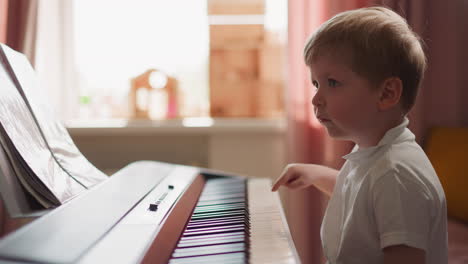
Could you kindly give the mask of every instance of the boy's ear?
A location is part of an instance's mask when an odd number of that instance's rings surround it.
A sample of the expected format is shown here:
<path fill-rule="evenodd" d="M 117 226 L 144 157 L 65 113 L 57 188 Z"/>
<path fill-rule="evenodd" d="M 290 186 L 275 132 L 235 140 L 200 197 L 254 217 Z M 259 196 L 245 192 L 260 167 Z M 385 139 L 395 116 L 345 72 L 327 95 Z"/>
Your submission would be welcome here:
<path fill-rule="evenodd" d="M 378 106 L 379 110 L 384 111 L 389 109 L 397 105 L 400 101 L 403 87 L 401 79 L 396 77 L 391 77 L 384 80 L 381 85 L 380 93 L 380 97 L 378 102 Z"/>

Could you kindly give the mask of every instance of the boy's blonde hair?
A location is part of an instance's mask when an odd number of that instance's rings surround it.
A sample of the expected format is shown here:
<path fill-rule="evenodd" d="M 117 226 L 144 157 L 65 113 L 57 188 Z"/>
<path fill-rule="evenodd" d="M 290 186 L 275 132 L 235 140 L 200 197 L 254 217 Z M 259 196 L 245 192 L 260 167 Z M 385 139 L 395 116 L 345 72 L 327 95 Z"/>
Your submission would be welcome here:
<path fill-rule="evenodd" d="M 389 77 L 397 77 L 401 79 L 403 86 L 401 101 L 404 111 L 409 111 L 414 104 L 419 86 L 423 78 L 426 65 L 426 58 L 422 47 L 422 43 L 418 36 L 412 31 L 404 19 L 392 10 L 382 7 L 369 7 L 344 12 L 337 15 L 324 23 L 309 39 L 304 50 L 305 62 L 309 67 L 318 56 L 327 53 L 342 56 L 354 72 L 367 79 L 376 86 Z"/>

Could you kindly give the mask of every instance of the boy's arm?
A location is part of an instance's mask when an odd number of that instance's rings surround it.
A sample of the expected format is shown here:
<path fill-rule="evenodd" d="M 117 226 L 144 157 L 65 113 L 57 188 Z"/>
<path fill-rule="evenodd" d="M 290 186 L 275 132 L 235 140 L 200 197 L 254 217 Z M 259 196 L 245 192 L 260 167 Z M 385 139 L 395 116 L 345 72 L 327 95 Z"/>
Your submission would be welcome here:
<path fill-rule="evenodd" d="M 313 185 L 330 197 L 332 193 L 336 182 L 337 176 L 339 171 L 325 166 L 312 164 L 289 164 L 278 178 L 272 187 L 272 191 L 275 191 L 282 185 L 291 189 L 300 189 L 308 187 Z"/>
<path fill-rule="evenodd" d="M 425 264 L 425 252 L 424 250 L 404 245 L 396 245 L 394 246 L 390 246 L 383 249 L 384 257 L 384 264 Z"/>

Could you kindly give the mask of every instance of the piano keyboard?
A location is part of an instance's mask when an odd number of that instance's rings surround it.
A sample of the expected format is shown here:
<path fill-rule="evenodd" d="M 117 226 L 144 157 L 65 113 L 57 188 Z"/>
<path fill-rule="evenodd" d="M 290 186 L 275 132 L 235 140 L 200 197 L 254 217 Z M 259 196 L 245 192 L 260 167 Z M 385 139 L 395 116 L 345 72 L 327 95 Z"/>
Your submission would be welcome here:
<path fill-rule="evenodd" d="M 214 179 L 208 180 L 198 202 L 181 238 L 169 262 L 170 264 L 219 263 L 294 263 L 292 251 L 286 250 L 290 247 L 287 235 L 283 227 L 283 220 L 275 203 L 275 196 L 270 194 L 268 180 L 248 180 L 242 179 Z M 247 197 L 246 189 L 250 190 Z"/>
<path fill-rule="evenodd" d="M 213 179 L 207 181 L 192 215 L 180 239 L 169 263 L 174 264 L 199 263 L 245 263 L 248 258 L 249 224 L 249 212 L 247 207 L 246 190 L 246 181 L 243 179 Z"/>
<path fill-rule="evenodd" d="M 0 262 L 10 260 L 26 263 L 36 262 L 49 263 L 147 263 L 193 264 L 228 263 L 300 263 L 282 212 L 278 195 L 270 191 L 270 181 L 266 179 L 249 179 L 237 176 L 213 176 L 212 172 L 193 167 L 151 162 L 140 162 L 111 177 L 106 185 L 93 190 L 86 196 L 64 205 L 0 241 Z M 159 178 L 154 176 L 155 171 L 159 172 Z M 136 172 L 140 174 L 138 179 L 134 177 Z"/>

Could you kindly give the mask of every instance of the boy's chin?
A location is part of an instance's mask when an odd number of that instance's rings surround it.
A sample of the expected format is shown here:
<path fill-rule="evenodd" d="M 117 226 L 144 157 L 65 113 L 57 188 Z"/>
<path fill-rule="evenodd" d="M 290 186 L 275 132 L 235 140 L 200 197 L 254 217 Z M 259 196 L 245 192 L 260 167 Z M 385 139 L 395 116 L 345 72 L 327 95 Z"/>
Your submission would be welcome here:
<path fill-rule="evenodd" d="M 349 136 L 344 133 L 333 128 L 326 127 L 327 134 L 332 138 L 336 140 L 343 140 L 348 141 L 350 140 Z"/>

